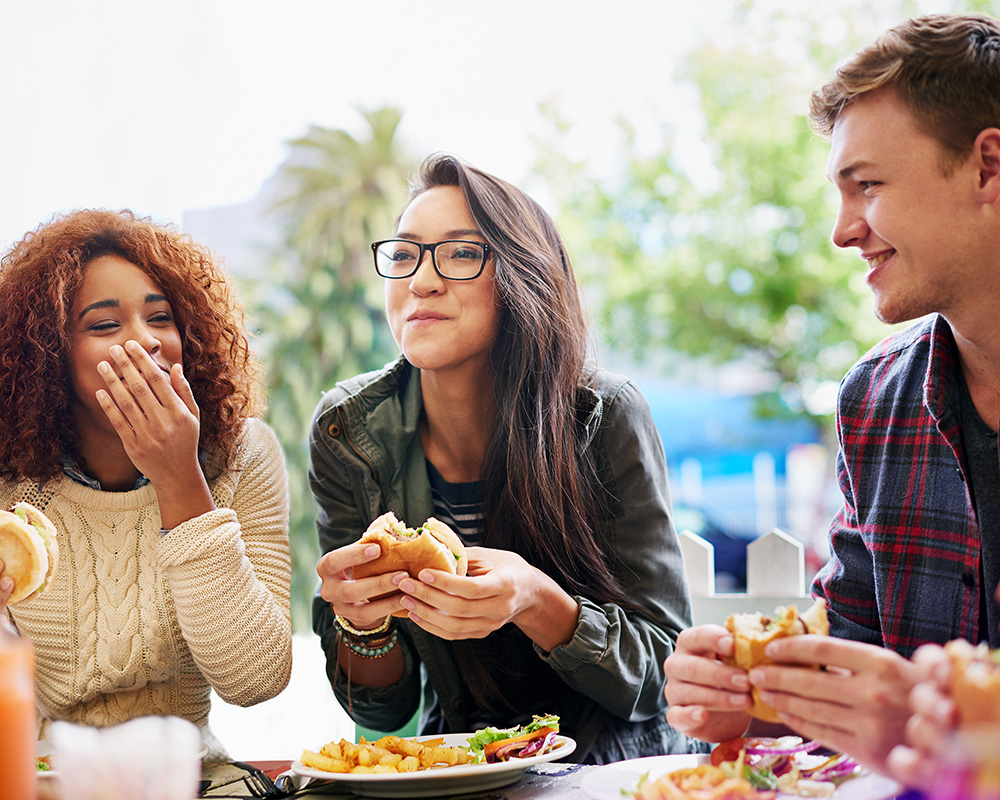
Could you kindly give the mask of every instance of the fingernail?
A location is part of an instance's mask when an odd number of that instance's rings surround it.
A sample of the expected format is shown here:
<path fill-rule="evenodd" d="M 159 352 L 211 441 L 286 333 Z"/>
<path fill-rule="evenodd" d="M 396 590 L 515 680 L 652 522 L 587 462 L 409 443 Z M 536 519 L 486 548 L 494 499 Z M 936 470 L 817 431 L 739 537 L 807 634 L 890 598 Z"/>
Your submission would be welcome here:
<path fill-rule="evenodd" d="M 748 672 L 747 677 L 751 684 L 756 684 L 762 682 L 764 679 L 764 674 L 763 670 L 759 669 L 753 669 Z"/>
<path fill-rule="evenodd" d="M 98 368 L 99 372 L 103 375 L 107 375 L 111 370 L 110 365 L 105 361 L 103 361 L 98 364 Z"/>
<path fill-rule="evenodd" d="M 434 584 L 434 577 L 432 573 L 428 571 L 422 571 L 419 576 L 420 580 L 426 583 L 430 584 Z"/>
<path fill-rule="evenodd" d="M 110 349 L 111 355 L 117 358 L 124 356 L 124 350 L 118 345 L 113 345 Z"/>
<path fill-rule="evenodd" d="M 750 688 L 750 683 L 746 674 L 737 674 L 732 677 L 732 686 L 739 691 L 748 691 Z"/>
<path fill-rule="evenodd" d="M 4 577 L 0 582 L 0 591 L 7 592 L 13 589 L 14 581 L 9 577 Z"/>
<path fill-rule="evenodd" d="M 365 548 L 364 553 L 365 556 L 371 558 L 378 556 L 380 552 L 380 546 L 372 544 Z"/>
<path fill-rule="evenodd" d="M 137 342 L 133 340 L 126 341 L 125 347 L 127 351 L 134 353 L 138 352 L 140 348 Z"/>
<path fill-rule="evenodd" d="M 399 588 L 404 592 L 411 593 L 415 591 L 415 586 L 412 581 L 408 580 L 401 580 L 399 584 Z"/>
<path fill-rule="evenodd" d="M 415 608 L 415 604 L 413 600 L 408 597 L 404 597 L 401 601 L 401 605 L 408 610 L 411 611 Z"/>

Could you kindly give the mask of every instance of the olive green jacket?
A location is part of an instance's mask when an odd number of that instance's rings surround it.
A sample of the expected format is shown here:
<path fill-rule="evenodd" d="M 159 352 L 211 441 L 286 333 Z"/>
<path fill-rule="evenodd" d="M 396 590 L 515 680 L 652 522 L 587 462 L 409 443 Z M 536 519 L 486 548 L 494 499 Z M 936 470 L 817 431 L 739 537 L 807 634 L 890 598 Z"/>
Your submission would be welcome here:
<path fill-rule="evenodd" d="M 663 660 L 671 653 L 679 631 L 690 624 L 690 605 L 679 544 L 671 518 L 664 450 L 643 396 L 626 379 L 597 371 L 589 407 L 580 410 L 603 488 L 609 516 L 603 543 L 619 583 L 641 612 L 627 611 L 612 603 L 599 604 L 578 595 L 579 621 L 571 640 L 548 653 L 535 646 L 539 669 L 554 669 L 566 687 L 565 697 L 553 699 L 549 712 L 561 707 L 584 707 L 577 730 L 562 730 L 579 743 L 574 760 L 602 763 L 623 758 L 689 750 L 690 742 L 665 725 Z M 323 553 L 355 541 L 373 519 L 389 510 L 413 525 L 434 513 L 419 427 L 422 408 L 419 371 L 402 359 L 385 368 L 338 383 L 319 403 L 312 422 L 310 480 L 318 505 L 318 531 Z M 435 719 L 444 719 L 447 730 L 423 730 L 428 733 L 468 731 L 460 676 L 449 643 L 424 631 L 408 620 L 401 621 L 400 642 L 406 665 L 401 681 L 391 687 L 375 688 L 349 683 L 337 663 L 338 648 L 331 607 L 317 595 L 314 600 L 313 626 L 326 652 L 328 676 L 341 703 L 361 726 L 383 731 L 399 729 L 413 716 L 424 693 L 424 728 L 435 705 Z"/>

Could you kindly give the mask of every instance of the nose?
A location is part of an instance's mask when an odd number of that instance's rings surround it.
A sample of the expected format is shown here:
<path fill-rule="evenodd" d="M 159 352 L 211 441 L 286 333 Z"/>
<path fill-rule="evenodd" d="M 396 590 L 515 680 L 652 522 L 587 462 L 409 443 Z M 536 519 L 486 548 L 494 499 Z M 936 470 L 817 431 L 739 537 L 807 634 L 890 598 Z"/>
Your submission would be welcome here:
<path fill-rule="evenodd" d="M 864 240 L 868 235 L 870 230 L 864 217 L 854 206 L 850 201 L 842 201 L 840 206 L 831 237 L 834 244 L 839 247 L 846 248 L 854 246 L 861 247 Z"/>
<path fill-rule="evenodd" d="M 444 280 L 437 272 L 434 266 L 432 254 L 429 250 L 425 250 L 418 265 L 416 272 L 410 277 L 410 289 L 416 294 L 422 296 L 442 291 L 444 287 Z"/>
<path fill-rule="evenodd" d="M 139 324 L 134 326 L 128 332 L 128 338 L 135 341 L 148 353 L 152 355 L 159 351 L 161 347 L 161 341 L 157 332 L 147 326 Z"/>

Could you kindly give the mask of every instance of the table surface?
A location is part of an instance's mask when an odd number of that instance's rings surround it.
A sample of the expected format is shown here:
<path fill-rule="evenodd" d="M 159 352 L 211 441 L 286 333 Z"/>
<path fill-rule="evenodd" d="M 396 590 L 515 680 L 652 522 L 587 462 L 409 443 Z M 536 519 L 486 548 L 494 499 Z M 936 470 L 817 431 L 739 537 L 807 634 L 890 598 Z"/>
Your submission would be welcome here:
<path fill-rule="evenodd" d="M 580 781 L 585 773 L 597 767 L 569 763 L 553 763 L 532 766 L 519 780 L 509 785 L 482 792 L 467 793 L 457 796 L 456 800 L 574 800 L 585 797 L 580 787 Z M 206 764 L 203 770 L 203 781 L 211 782 L 212 787 L 202 792 L 201 797 L 210 798 L 253 797 L 241 779 L 246 772 L 233 764 Z M 334 783 L 313 783 L 296 792 L 293 797 L 329 797 L 354 798 L 358 796 Z M 290 761 L 255 761 L 250 764 L 264 771 L 270 778 L 276 778 L 288 769 Z"/>
<path fill-rule="evenodd" d="M 588 772 L 600 767 L 570 763 L 553 762 L 534 766 L 528 770 L 523 777 L 508 786 L 456 796 L 454 800 L 585 800 L 586 796 L 580 787 L 581 782 Z M 234 782 L 206 791 L 200 796 L 208 798 L 252 797 L 240 778 L 246 773 L 231 764 L 205 765 L 203 779 L 217 782 L 235 778 Z M 314 783 L 295 793 L 294 797 L 327 797 L 354 798 L 358 796 L 334 783 Z M 275 779 L 289 768 L 290 761 L 253 761 L 253 765 Z M 896 800 L 922 800 L 919 793 L 907 792 L 900 795 Z"/>

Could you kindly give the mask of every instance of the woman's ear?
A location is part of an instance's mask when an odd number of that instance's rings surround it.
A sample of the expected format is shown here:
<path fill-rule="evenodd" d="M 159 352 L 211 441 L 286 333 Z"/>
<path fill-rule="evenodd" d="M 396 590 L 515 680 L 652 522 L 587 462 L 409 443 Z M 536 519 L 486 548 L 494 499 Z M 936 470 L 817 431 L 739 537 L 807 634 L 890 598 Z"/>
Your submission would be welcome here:
<path fill-rule="evenodd" d="M 976 139 L 973 149 L 973 156 L 976 161 L 979 173 L 978 190 L 981 201 L 985 203 L 997 203 L 1000 199 L 1000 128 L 987 128 L 980 132 Z"/>

